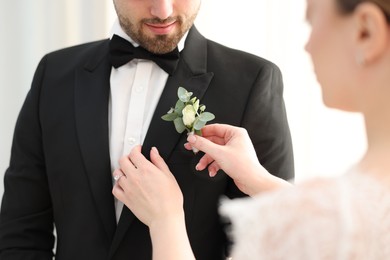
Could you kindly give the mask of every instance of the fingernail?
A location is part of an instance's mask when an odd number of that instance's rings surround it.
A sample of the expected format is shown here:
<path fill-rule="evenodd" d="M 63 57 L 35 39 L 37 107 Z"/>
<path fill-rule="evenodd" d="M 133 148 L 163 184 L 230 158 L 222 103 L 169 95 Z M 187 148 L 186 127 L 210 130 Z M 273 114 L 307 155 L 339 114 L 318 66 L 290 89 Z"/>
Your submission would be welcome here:
<path fill-rule="evenodd" d="M 153 151 L 158 154 L 159 154 L 158 149 L 156 147 L 152 147 L 152 151 Z"/>
<path fill-rule="evenodd" d="M 187 137 L 187 141 L 191 143 L 193 143 L 197 140 L 196 139 L 195 135 L 190 135 Z"/>
<path fill-rule="evenodd" d="M 195 168 L 198 172 L 199 170 L 198 167 L 199 169 L 198 165 L 198 163 L 195 167 Z"/>

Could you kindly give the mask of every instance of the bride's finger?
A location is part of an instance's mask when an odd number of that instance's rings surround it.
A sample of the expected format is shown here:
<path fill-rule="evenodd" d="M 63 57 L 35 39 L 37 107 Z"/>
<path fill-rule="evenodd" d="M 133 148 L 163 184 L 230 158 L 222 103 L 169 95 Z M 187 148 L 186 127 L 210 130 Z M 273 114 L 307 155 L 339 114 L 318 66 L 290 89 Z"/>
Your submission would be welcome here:
<path fill-rule="evenodd" d="M 215 144 L 221 145 L 225 145 L 226 144 L 226 140 L 224 138 L 217 136 L 214 135 L 210 136 L 205 136 L 203 135 L 202 137 L 210 141 Z M 184 147 L 188 150 L 192 150 L 192 147 L 190 143 L 186 142 L 184 145 Z"/>
<path fill-rule="evenodd" d="M 213 162 L 208 166 L 209 176 L 211 177 L 215 177 L 220 169 L 221 169 L 217 162 L 213 161 L 215 162 Z"/>
<path fill-rule="evenodd" d="M 202 131 L 202 136 L 206 137 L 211 136 L 225 137 L 231 129 L 235 128 L 235 127 L 230 125 L 222 124 L 214 123 L 216 124 L 212 124 L 204 126 L 201 131 Z"/>
<path fill-rule="evenodd" d="M 150 163 L 141 152 L 142 146 L 140 145 L 136 145 L 131 151 L 128 157 L 129 157 L 129 159 L 133 164 L 136 168 L 140 167 L 140 166 L 149 164 Z"/>
<path fill-rule="evenodd" d="M 152 148 L 150 152 L 150 157 L 152 162 L 156 167 L 165 172 L 169 172 L 170 171 L 169 168 L 162 157 L 160 155 L 156 147 L 152 147 Z"/>
<path fill-rule="evenodd" d="M 125 197 L 124 190 L 120 184 L 119 185 L 119 181 L 116 181 L 113 187 L 112 192 L 113 194 L 118 200 L 123 201 Z"/>
<path fill-rule="evenodd" d="M 119 165 L 121 169 L 124 173 L 129 174 L 138 168 L 134 165 L 129 157 L 130 156 L 122 156 L 119 161 Z"/>
<path fill-rule="evenodd" d="M 196 170 L 201 171 L 207 168 L 214 160 L 214 159 L 207 154 L 205 154 L 199 161 L 196 166 Z"/>
<path fill-rule="evenodd" d="M 115 181 L 116 182 L 122 177 L 126 177 L 126 176 L 120 169 L 116 169 L 115 171 L 114 169 L 113 175 L 112 173 L 113 178 Z"/>
<path fill-rule="evenodd" d="M 188 142 L 184 144 L 185 149 L 190 150 L 192 150 L 192 147 Z"/>
<path fill-rule="evenodd" d="M 218 161 L 218 159 L 221 155 L 221 149 L 222 151 L 225 147 L 218 144 L 212 142 L 206 138 L 199 136 L 193 135 L 189 135 L 191 136 L 188 136 L 187 140 L 191 146 L 196 148 L 203 152 L 208 156 Z"/>
<path fill-rule="evenodd" d="M 204 138 L 215 144 L 221 145 L 225 145 L 226 143 L 226 142 L 225 138 L 219 136 L 213 135 L 209 136 L 201 136 Z"/>

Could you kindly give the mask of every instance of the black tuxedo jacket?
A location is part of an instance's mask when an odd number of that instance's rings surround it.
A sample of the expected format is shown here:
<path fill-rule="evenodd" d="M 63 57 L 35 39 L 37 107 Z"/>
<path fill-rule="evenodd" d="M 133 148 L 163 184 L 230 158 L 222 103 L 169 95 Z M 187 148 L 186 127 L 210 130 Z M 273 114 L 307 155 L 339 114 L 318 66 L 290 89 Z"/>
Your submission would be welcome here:
<path fill-rule="evenodd" d="M 0 216 L 0 259 L 51 259 L 54 246 L 56 259 L 151 259 L 151 244 L 148 229 L 125 207 L 118 224 L 116 225 L 109 152 L 108 105 L 110 89 L 109 81 L 111 68 L 108 57 L 108 39 L 65 49 L 46 55 L 39 64 L 32 84 L 16 124 L 10 164 L 5 175 L 5 187 Z M 199 157 L 184 149 L 186 134 L 177 134 L 172 123 L 160 119 L 177 100 L 177 90 L 180 85 L 195 94 L 217 118 L 213 121 L 245 127 L 249 132 L 261 163 L 272 173 L 285 179 L 293 178 L 293 158 L 291 141 L 282 94 L 283 89 L 281 73 L 273 63 L 250 54 L 228 48 L 206 39 L 193 27 L 189 34 L 176 71 L 168 80 L 156 109 L 143 145 L 144 154 L 148 156 L 152 146 L 156 146 L 175 176 L 183 192 L 187 229 L 192 248 L 197 259 L 223 259 L 226 242 L 217 207 L 221 195 L 232 197 L 243 196 L 234 185 L 232 180 L 221 171 L 215 178 L 209 178 L 207 172 L 194 171 Z M 56 240 L 53 235 L 53 225 L 56 231 Z"/>

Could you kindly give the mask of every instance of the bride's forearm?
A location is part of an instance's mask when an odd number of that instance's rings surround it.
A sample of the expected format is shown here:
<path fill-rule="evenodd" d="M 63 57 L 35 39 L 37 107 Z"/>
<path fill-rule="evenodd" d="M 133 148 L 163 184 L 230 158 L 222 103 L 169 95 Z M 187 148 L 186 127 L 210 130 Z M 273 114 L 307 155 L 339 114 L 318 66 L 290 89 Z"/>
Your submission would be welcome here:
<path fill-rule="evenodd" d="M 149 228 L 152 241 L 153 249 L 153 260 L 162 260 L 171 259 L 169 260 L 195 259 L 188 238 L 185 223 L 184 212 L 181 216 L 168 217 L 160 221 L 151 224 Z"/>
<path fill-rule="evenodd" d="M 251 190 L 251 194 L 247 195 L 253 196 L 263 192 L 271 191 L 283 188 L 290 187 L 291 185 L 292 184 L 285 180 L 275 176 L 268 173 L 266 176 L 262 176 L 252 183 L 253 186 Z"/>

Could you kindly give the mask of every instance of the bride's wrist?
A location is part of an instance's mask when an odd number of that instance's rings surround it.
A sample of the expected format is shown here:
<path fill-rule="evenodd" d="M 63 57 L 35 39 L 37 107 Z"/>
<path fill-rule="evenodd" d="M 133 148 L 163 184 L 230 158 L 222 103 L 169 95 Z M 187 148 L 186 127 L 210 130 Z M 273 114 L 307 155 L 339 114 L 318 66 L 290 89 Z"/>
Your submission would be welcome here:
<path fill-rule="evenodd" d="M 184 210 L 182 210 L 175 212 L 171 212 L 161 217 L 159 217 L 152 221 L 149 226 L 150 232 L 157 231 L 159 230 L 168 228 L 174 226 L 179 223 L 185 223 L 184 216 Z"/>
<path fill-rule="evenodd" d="M 282 179 L 271 174 L 263 168 L 261 168 L 256 170 L 256 174 L 252 181 L 248 183 L 247 187 L 248 191 L 248 195 L 253 196 L 262 192 L 270 191 L 282 188 L 291 185 L 286 181 Z"/>

